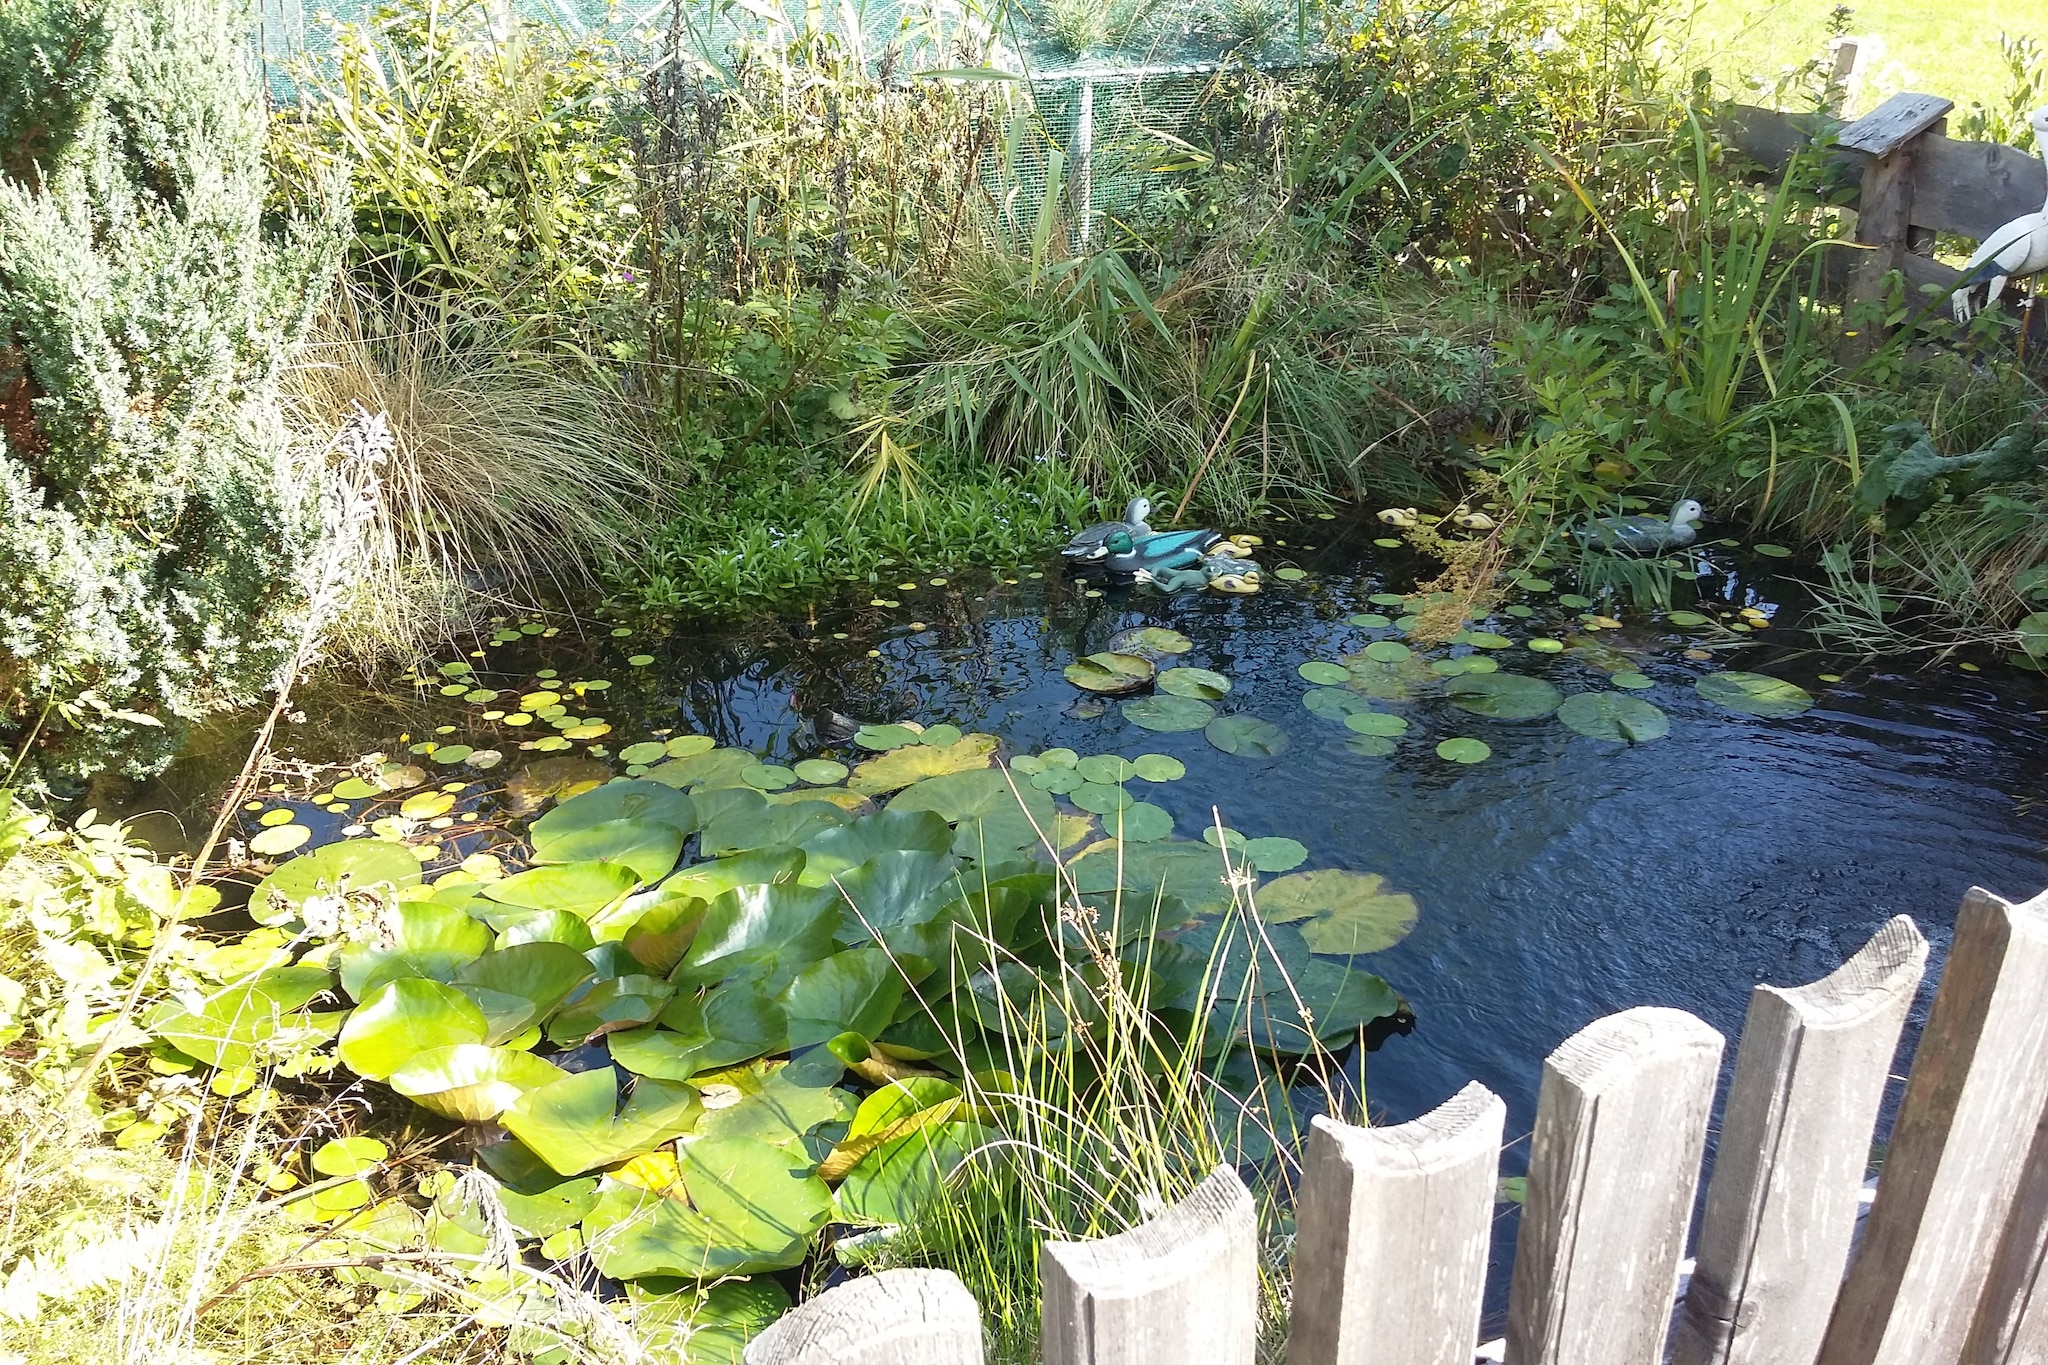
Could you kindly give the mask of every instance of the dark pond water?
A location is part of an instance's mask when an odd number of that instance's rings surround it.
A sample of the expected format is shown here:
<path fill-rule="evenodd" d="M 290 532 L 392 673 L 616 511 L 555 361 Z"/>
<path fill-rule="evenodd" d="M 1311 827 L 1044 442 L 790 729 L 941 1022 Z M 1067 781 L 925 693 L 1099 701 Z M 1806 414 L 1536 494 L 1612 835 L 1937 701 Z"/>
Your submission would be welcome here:
<path fill-rule="evenodd" d="M 1396 632 L 1346 624 L 1374 594 L 1411 589 L 1417 564 L 1370 544 L 1379 528 L 1315 521 L 1265 528 L 1268 588 L 1255 598 L 1089 591 L 1049 570 L 865 589 L 807 611 L 742 626 L 642 623 L 623 639 L 598 626 L 491 650 L 477 663 L 485 685 L 523 685 L 541 667 L 612 682 L 596 704 L 621 745 L 656 729 L 699 731 L 777 759 L 855 755 L 818 737 L 820 717 L 947 722 L 1000 735 L 1016 751 L 1176 755 L 1188 777 L 1144 791 L 1190 838 L 1211 822 L 1211 805 L 1246 836 L 1287 835 L 1309 846 L 1309 864 L 1380 872 L 1421 903 L 1414 934 L 1370 963 L 1413 1003 L 1417 1024 L 1370 1055 L 1365 1079 L 1372 1111 L 1396 1122 L 1426 1111 L 1475 1077 L 1509 1102 L 1508 1174 L 1521 1171 L 1543 1056 L 1602 1014 L 1645 1003 L 1689 1009 L 1734 1038 L 1755 982 L 1802 983 L 1829 972 L 1891 914 L 1912 914 L 1943 957 L 1959 896 L 1972 883 L 2021 899 L 2048 885 L 2048 696 L 2041 678 L 1996 664 L 1918 672 L 1824 655 L 1798 632 L 1799 583 L 1732 548 L 1708 549 L 1712 572 L 1680 581 L 1674 606 L 1718 617 L 1752 605 L 1773 623 L 1749 635 L 1673 626 L 1659 613 L 1605 604 L 1622 625 L 1587 638 L 1561 568 L 1551 590 L 1519 597 L 1534 613 L 1490 623 L 1518 644 L 1491 652 L 1503 670 L 1546 676 L 1567 693 L 1608 688 L 1611 671 L 1633 669 L 1653 684 L 1637 693 L 1669 714 L 1669 736 L 1636 746 L 1585 738 L 1552 719 L 1517 723 L 1472 716 L 1431 693 L 1391 706 L 1412 724 L 1388 757 L 1353 753 L 1345 726 L 1305 710 L 1298 664 L 1344 655 Z M 1114 704 L 1092 717 L 1060 670 L 1126 626 L 1171 625 L 1195 641 L 1183 662 L 1227 674 L 1235 688 L 1220 706 L 1276 722 L 1292 742 L 1273 758 L 1226 755 L 1195 733 L 1153 734 L 1127 722 Z M 280 752 L 313 763 L 337 763 L 453 723 L 466 743 L 499 743 L 517 768 L 516 733 L 473 721 L 477 707 L 408 688 L 375 692 L 328 683 L 303 695 L 306 720 L 281 732 Z M 240 760 L 244 730 L 225 724 L 203 736 L 163 785 L 130 801 L 199 811 Z M 1698 676 L 1730 668 L 1767 673 L 1807 688 L 1818 704 L 1795 718 L 1768 719 L 1727 711 L 1693 691 Z M 1451 735 L 1484 739 L 1493 757 L 1470 767 L 1440 760 L 1434 746 Z M 1534 633 L 1574 645 L 1546 656 L 1518 643 Z M 1684 651 L 1713 639 L 1735 642 L 1703 660 Z M 1284 564 L 1308 570 L 1298 582 L 1272 580 Z"/>

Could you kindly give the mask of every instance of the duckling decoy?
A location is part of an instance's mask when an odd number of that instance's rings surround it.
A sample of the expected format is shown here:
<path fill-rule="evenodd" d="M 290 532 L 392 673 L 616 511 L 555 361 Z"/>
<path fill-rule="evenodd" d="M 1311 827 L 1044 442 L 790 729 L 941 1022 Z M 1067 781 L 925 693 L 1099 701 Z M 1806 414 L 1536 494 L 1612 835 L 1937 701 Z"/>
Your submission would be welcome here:
<path fill-rule="evenodd" d="M 1384 509 L 1377 513 L 1377 519 L 1383 523 L 1393 526 L 1407 528 L 1419 525 L 1420 519 L 1418 509 L 1414 507 Z"/>
<path fill-rule="evenodd" d="M 1625 553 L 1650 554 L 1691 545 L 1697 537 L 1696 525 L 1705 514 L 1700 502 L 1686 498 L 1676 504 L 1668 520 L 1648 515 L 1616 516 L 1596 518 L 1574 529 L 1573 534 L 1583 544 L 1597 548 Z"/>
<path fill-rule="evenodd" d="M 1141 496 L 1132 499 L 1127 506 L 1124 520 L 1101 523 L 1087 528 L 1075 535 L 1061 552 L 1064 557 L 1082 562 L 1092 562 L 1104 559 L 1112 552 L 1106 547 L 1112 538 L 1120 534 L 1134 541 L 1155 534 L 1147 522 L 1151 509 L 1149 500 Z"/>
<path fill-rule="evenodd" d="M 1491 516 L 1471 508 L 1466 504 L 1461 503 L 1451 512 L 1449 519 L 1458 527 L 1469 530 L 1488 531 L 1495 528 L 1496 522 Z"/>

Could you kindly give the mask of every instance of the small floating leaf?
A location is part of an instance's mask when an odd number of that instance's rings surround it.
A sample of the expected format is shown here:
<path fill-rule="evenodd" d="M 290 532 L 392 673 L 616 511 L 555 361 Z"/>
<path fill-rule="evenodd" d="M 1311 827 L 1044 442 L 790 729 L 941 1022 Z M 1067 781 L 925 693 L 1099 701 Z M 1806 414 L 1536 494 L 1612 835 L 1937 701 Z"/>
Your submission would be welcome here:
<path fill-rule="evenodd" d="M 861 725 L 853 737 L 853 743 L 868 750 L 881 752 L 919 743 L 920 733 L 901 724 Z"/>
<path fill-rule="evenodd" d="M 1541 653 L 1553 654 L 1562 652 L 1565 647 L 1564 642 L 1548 637 L 1533 637 L 1525 642 L 1525 647 L 1534 652 Z"/>
<path fill-rule="evenodd" d="M 1100 815 L 1107 816 L 1135 802 L 1121 786 L 1101 783 L 1084 781 L 1069 793 L 1069 798 L 1078 808 Z"/>
<path fill-rule="evenodd" d="M 1205 737 L 1218 749 L 1235 755 L 1260 757 L 1278 754 L 1287 747 L 1288 737 L 1278 726 L 1259 718 L 1246 715 L 1219 716 L 1204 728 Z"/>
<path fill-rule="evenodd" d="M 741 770 L 740 777 L 747 785 L 765 791 L 780 791 L 795 784 L 798 779 L 796 773 L 790 768 L 780 765 L 764 763 L 754 763 Z"/>
<path fill-rule="evenodd" d="M 1556 599 L 1560 605 L 1571 609 L 1582 610 L 1591 608 L 1594 604 L 1593 600 L 1580 594 L 1562 594 Z"/>
<path fill-rule="evenodd" d="M 1360 735 L 1393 736 L 1404 733 L 1408 728 L 1408 722 L 1399 716 L 1367 710 L 1350 714 L 1345 719 L 1346 728 Z"/>
<path fill-rule="evenodd" d="M 1300 841 L 1284 837 L 1264 837 L 1246 840 L 1241 851 L 1257 871 L 1270 874 L 1289 872 L 1308 858 L 1308 849 Z"/>
<path fill-rule="evenodd" d="M 830 759 L 814 758 L 800 761 L 793 765 L 793 773 L 805 783 L 818 786 L 829 786 L 844 780 L 850 771 L 847 765 Z"/>
<path fill-rule="evenodd" d="M 1296 567 L 1288 566 L 1274 570 L 1274 576 L 1281 581 L 1299 581 L 1307 577 L 1306 571 Z"/>
<path fill-rule="evenodd" d="M 1385 737 L 1368 735 L 1352 735 L 1346 741 L 1346 748 L 1352 752 L 1368 757 L 1383 757 L 1395 753 L 1399 747 L 1394 740 Z"/>
<path fill-rule="evenodd" d="M 1170 813 L 1157 805 L 1147 802 L 1135 802 L 1114 813 L 1104 813 L 1104 830 L 1111 836 L 1134 842 L 1149 842 L 1164 839 L 1171 835 L 1173 828 L 1173 819 Z"/>
<path fill-rule="evenodd" d="M 645 667 L 651 665 L 655 662 L 654 656 L 646 654 L 636 654 L 626 658 L 626 663 L 632 667 Z"/>
<path fill-rule="evenodd" d="M 1348 682 L 1349 670 L 1341 664 L 1322 661 L 1310 661 L 1300 665 L 1297 670 L 1298 675 L 1305 681 L 1318 686 L 1335 686 Z"/>
<path fill-rule="evenodd" d="M 619 751 L 619 759 L 630 764 L 653 764 L 661 761 L 668 756 L 664 743 L 656 741 L 645 741 L 626 746 Z"/>
<path fill-rule="evenodd" d="M 1193 647 L 1193 641 L 1181 632 L 1166 627 L 1149 626 L 1129 629 L 1118 633 L 1109 640 L 1109 649 L 1113 652 L 1137 655 L 1151 658 L 1188 653 Z"/>
<path fill-rule="evenodd" d="M 1311 689 L 1302 696 L 1303 704 L 1311 713 L 1326 719 L 1342 721 L 1349 715 L 1373 709 L 1368 699 L 1345 688 L 1323 687 Z"/>
<path fill-rule="evenodd" d="M 1758 544 L 1753 547 L 1755 553 L 1774 558 L 1783 558 L 1790 557 L 1793 552 L 1788 548 L 1774 544 Z"/>
<path fill-rule="evenodd" d="M 1214 708 L 1207 702 L 1194 697 L 1163 693 L 1158 695 L 1124 701 L 1121 705 L 1122 716 L 1132 723 L 1148 730 L 1165 733 L 1185 732 L 1202 729 L 1215 717 Z M 1049 761 L 1050 755 L 1041 755 L 1042 759 Z"/>
<path fill-rule="evenodd" d="M 355 1176 L 373 1169 L 389 1155 L 389 1149 L 384 1143 L 372 1137 L 359 1135 L 331 1140 L 313 1153 L 310 1163 L 315 1171 L 324 1176 Z"/>
<path fill-rule="evenodd" d="M 1178 696 L 1210 701 L 1217 700 L 1232 690 L 1231 680 L 1222 674 L 1205 669 L 1190 667 L 1176 667 L 1165 671 L 1158 676 L 1158 687 L 1165 692 Z"/>
<path fill-rule="evenodd" d="M 1407 599 L 1401 595 L 1390 593 L 1372 594 L 1367 600 L 1377 605 L 1400 607 L 1405 607 Z"/>
<path fill-rule="evenodd" d="M 1440 742 L 1436 747 L 1437 756 L 1448 761 L 1463 764 L 1476 764 L 1484 761 L 1491 756 L 1491 747 L 1479 740 L 1467 737 L 1455 737 Z"/>
<path fill-rule="evenodd" d="M 1075 769 L 1085 781 L 1103 784 L 1120 784 L 1134 775 L 1132 765 L 1117 755 L 1093 755 L 1079 760 Z"/>
<path fill-rule="evenodd" d="M 1703 626 L 1708 624 L 1708 618 L 1700 613 L 1684 610 L 1668 612 L 1666 619 L 1672 625 L 1684 628 Z"/>
<path fill-rule="evenodd" d="M 1149 753 L 1138 756 L 1131 764 L 1136 776 L 1148 782 L 1159 783 L 1178 780 L 1185 776 L 1186 769 L 1181 760 L 1168 755 Z"/>
<path fill-rule="evenodd" d="M 1615 687 L 1631 690 L 1647 690 L 1655 686 L 1652 679 L 1638 672 L 1621 672 L 1613 675 L 1610 680 Z"/>
<path fill-rule="evenodd" d="M 1101 652 L 1089 655 L 1066 666 L 1063 672 L 1068 681 L 1087 691 L 1108 694 L 1116 694 L 1134 691 L 1150 682 L 1155 675 L 1155 666 L 1152 661 L 1137 655 Z"/>
<path fill-rule="evenodd" d="M 1767 718 L 1785 718 L 1798 715 L 1811 708 L 1814 703 L 1811 695 L 1795 684 L 1766 675 L 1750 672 L 1731 671 L 1704 675 L 1695 682 L 1695 690 L 1701 696 L 1731 710 Z"/>
<path fill-rule="evenodd" d="M 1643 742 L 1662 737 L 1670 731 L 1668 718 L 1662 710 L 1646 700 L 1616 692 L 1580 693 L 1566 700 L 1557 713 L 1558 720 L 1577 733 L 1599 740 L 1620 743 Z"/>
<path fill-rule="evenodd" d="M 1381 640 L 1367 644 L 1362 652 L 1365 658 L 1381 663 L 1399 663 L 1412 657 L 1412 650 L 1406 645 L 1397 641 Z"/>
<path fill-rule="evenodd" d="M 291 852 L 305 844 L 312 836 L 311 829 L 303 825 L 290 823 L 263 829 L 249 840 L 250 851 L 266 856 L 275 856 Z"/>
<path fill-rule="evenodd" d="M 992 735 L 971 735 L 941 749 L 921 744 L 897 748 L 859 765 L 852 772 L 849 784 L 852 790 L 870 795 L 897 790 L 927 778 L 989 768 L 993 763 L 996 741 Z"/>
<path fill-rule="evenodd" d="M 1466 633 L 1467 642 L 1481 649 L 1504 649 L 1510 647 L 1513 642 L 1507 637 L 1492 632 L 1480 631 L 1471 631 Z"/>
<path fill-rule="evenodd" d="M 964 734 L 958 726 L 947 723 L 939 723 L 927 727 L 922 733 L 922 742 L 933 747 L 945 748 L 957 742 Z"/>
<path fill-rule="evenodd" d="M 716 747 L 716 741 L 712 736 L 691 734 L 673 737 L 666 741 L 663 747 L 668 756 L 672 758 L 687 758 L 708 752 Z"/>
<path fill-rule="evenodd" d="M 1446 684 L 1446 694 L 1451 702 L 1463 710 L 1501 720 L 1520 721 L 1537 719 L 1552 714 L 1564 699 L 1563 694 L 1547 681 L 1521 674 L 1497 672 L 1489 674 L 1469 674 L 1452 679 Z"/>

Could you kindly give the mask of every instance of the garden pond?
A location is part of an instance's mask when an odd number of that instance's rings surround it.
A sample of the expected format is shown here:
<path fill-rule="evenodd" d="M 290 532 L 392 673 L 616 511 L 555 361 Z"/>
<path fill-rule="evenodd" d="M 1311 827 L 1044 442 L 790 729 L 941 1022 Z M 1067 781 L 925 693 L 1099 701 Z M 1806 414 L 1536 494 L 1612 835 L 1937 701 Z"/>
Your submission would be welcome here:
<path fill-rule="evenodd" d="M 1000 1122 L 937 1072 L 1013 1067 L 1018 1038 L 1077 1024 L 1033 1003 L 1032 974 L 1059 970 L 1049 840 L 1122 961 L 1148 968 L 1153 1006 L 1168 1023 L 1221 999 L 1212 1052 L 1333 1058 L 1377 1121 L 1412 1119 L 1476 1078 L 1507 1099 L 1511 1136 L 1529 1131 L 1543 1056 L 1595 1017 L 1642 1003 L 1685 1007 L 1735 1038 L 1753 983 L 1802 983 L 1829 972 L 1893 913 L 1911 913 L 1942 956 L 1960 893 L 1973 882 L 2018 899 L 2048 886 L 2048 685 L 1995 659 L 1920 671 L 1829 656 L 1799 629 L 1803 589 L 1773 548 L 1709 543 L 1666 574 L 1667 606 L 1590 593 L 1563 565 L 1522 578 L 1492 617 L 1431 648 L 1412 639 L 1419 562 L 1369 525 L 1316 518 L 1262 527 L 1266 585 L 1256 596 L 1152 593 L 1067 579 L 1053 566 L 892 580 L 746 625 L 511 619 L 402 682 L 308 685 L 235 832 L 251 868 L 257 951 L 328 937 L 340 945 L 155 1021 L 175 1048 L 228 1069 L 262 1064 L 267 1043 L 231 1018 L 305 1007 L 338 975 L 353 1011 L 291 1015 L 334 1034 L 344 1066 L 450 1119 L 495 1118 L 513 1137 L 486 1154 L 519 1229 L 555 1253 L 595 1240 L 601 1270 L 642 1284 L 791 1267 L 827 1225 L 889 1224 L 913 1213 L 931 1164 L 958 1160 Z M 208 726 L 163 779 L 96 795 L 164 844 L 202 826 L 248 743 L 246 719 Z M 1300 995 L 1229 955 L 1250 886 L 1264 938 Z M 405 888 L 397 916 L 351 926 L 348 886 L 385 878 Z M 738 1320 L 777 1312 L 782 1290 L 762 1279 L 718 1308 Z M 368 1194 L 345 1184 L 325 1199 L 339 1218 Z M 1520 1174 L 1527 1141 L 1513 1139 L 1503 1173 Z M 345 1146 L 318 1170 L 352 1170 Z"/>

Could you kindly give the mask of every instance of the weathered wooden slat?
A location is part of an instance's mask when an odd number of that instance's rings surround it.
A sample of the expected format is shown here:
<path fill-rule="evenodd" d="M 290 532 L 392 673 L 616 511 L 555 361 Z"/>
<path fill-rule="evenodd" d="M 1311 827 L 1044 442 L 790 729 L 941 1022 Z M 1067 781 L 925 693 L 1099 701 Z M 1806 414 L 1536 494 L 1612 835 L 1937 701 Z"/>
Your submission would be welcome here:
<path fill-rule="evenodd" d="M 2048 169 L 2040 158 L 2000 144 L 1959 141 L 1931 133 L 1920 140 L 1912 219 L 1918 225 L 1981 240 L 1995 229 L 2020 216 L 2041 211 L 2048 198 Z"/>
<path fill-rule="evenodd" d="M 1956 1365 L 1987 1281 L 1998 1239 L 2012 1211 L 2039 1118 L 2048 1099 L 2048 893 L 2017 906 L 1975 887 L 1963 898 L 1950 955 L 1912 1068 L 1864 1237 L 1835 1307 L 1819 1358 L 1823 1365 Z"/>
<path fill-rule="evenodd" d="M 2048 1111 L 2037 1125 L 2019 1190 L 2014 1200 L 1962 1358 L 1966 1365 L 2048 1365 Z"/>
<path fill-rule="evenodd" d="M 798 1306 L 751 1341 L 743 1353 L 744 1365 L 982 1365 L 984 1358 L 980 1317 L 974 1297 L 955 1275 L 943 1270 L 897 1269 L 846 1282 Z"/>
<path fill-rule="evenodd" d="M 1872 1132 L 1904 1021 L 1923 973 L 1929 947 L 1910 918 L 1898 915 L 1829 977 L 1799 988 L 1756 987 L 1744 1027 L 1701 1227 L 1696 1268 L 1686 1297 L 1674 1358 L 1676 1365 L 1811 1365 L 1819 1349 L 1850 1249 Z"/>
<path fill-rule="evenodd" d="M 1722 1035 L 1691 1014 L 1672 1009 L 1636 1008 L 1596 1021 L 1560 1046 L 1547 1060 L 1539 1095 L 1526 1198 L 1511 1282 L 1506 1358 L 1518 1365 L 1652 1365 L 1661 1360 L 1723 1046 Z"/>
<path fill-rule="evenodd" d="M 1258 1277 L 1256 1215 L 1250 1195 L 1231 1167 L 1221 1166 L 1185 1199 L 1137 1228 L 1108 1238 L 1086 1242 L 1048 1241 L 1042 1250 L 1043 1308 L 1042 1352 L 1045 1365 L 1178 1365 L 1199 1360 L 1206 1365 L 1253 1365 L 1256 1350 Z"/>
<path fill-rule="evenodd" d="M 1470 1365 L 1477 1339 L 1506 1108 L 1499 1096 L 1474 1081 L 1428 1115 L 1398 1126 L 1360 1128 L 1317 1116 L 1311 1125 L 1297 1210 L 1291 1321 L 1287 1350 L 1288 1365 Z"/>
<path fill-rule="evenodd" d="M 1876 109 L 1844 126 L 1836 136 L 1839 146 L 1883 159 L 1935 127 L 1954 108 L 1954 102 L 1937 96 L 1907 92 L 1892 96 Z"/>

